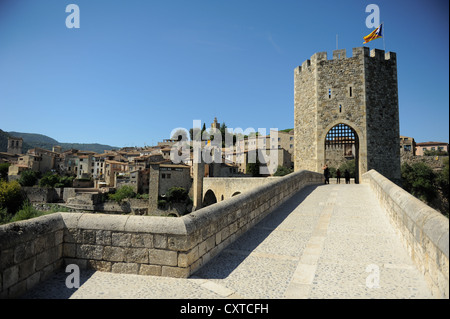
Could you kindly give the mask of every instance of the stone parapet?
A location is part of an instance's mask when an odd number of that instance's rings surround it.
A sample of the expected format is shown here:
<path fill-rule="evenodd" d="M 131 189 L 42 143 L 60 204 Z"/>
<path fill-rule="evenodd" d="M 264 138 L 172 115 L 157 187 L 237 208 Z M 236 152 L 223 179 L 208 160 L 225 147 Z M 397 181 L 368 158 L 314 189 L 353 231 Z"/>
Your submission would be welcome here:
<path fill-rule="evenodd" d="M 434 296 L 438 298 L 449 298 L 449 220 L 443 215 L 422 202 L 374 170 L 371 170 L 363 175 L 363 181 L 369 184 L 376 195 L 381 205 L 387 213 L 389 218 L 400 237 L 408 253 L 425 278 Z"/>
<path fill-rule="evenodd" d="M 57 213 L 27 220 L 0 226 L 0 298 L 4 298 L 17 297 L 33 287 L 37 283 L 44 281 L 57 269 L 61 267 L 63 263 L 62 254 L 64 244 L 63 241 L 64 230 L 65 226 L 61 214 Z"/>
<path fill-rule="evenodd" d="M 49 274 L 64 264 L 76 264 L 82 268 L 89 268 L 110 272 L 187 278 L 227 246 L 305 186 L 323 183 L 322 174 L 306 171 L 299 171 L 280 178 L 245 193 L 179 218 L 146 216 L 66 213 L 58 213 L 26 221 L 0 226 L 0 296 L 4 298 L 15 297 L 30 289 L 37 283 L 47 278 Z"/>

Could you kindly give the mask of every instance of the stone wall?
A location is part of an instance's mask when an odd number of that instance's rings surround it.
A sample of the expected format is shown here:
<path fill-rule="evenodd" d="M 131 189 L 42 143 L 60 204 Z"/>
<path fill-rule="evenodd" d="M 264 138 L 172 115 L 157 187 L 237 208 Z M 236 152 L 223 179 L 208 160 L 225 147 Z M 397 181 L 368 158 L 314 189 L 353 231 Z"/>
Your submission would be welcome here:
<path fill-rule="evenodd" d="M 374 170 L 372 170 L 363 175 L 363 181 L 370 184 L 380 203 L 387 213 L 389 218 L 394 226 L 410 256 L 424 276 L 434 296 L 441 298 L 449 298 L 449 220 L 440 213 L 431 208 L 390 181 Z"/>
<path fill-rule="evenodd" d="M 24 293 L 38 283 L 46 280 L 54 271 L 62 266 L 63 262 L 63 238 L 65 226 L 60 213 L 40 217 L 25 221 L 18 222 L 0 226 L 0 298 L 7 298 L 16 297 Z"/>
<path fill-rule="evenodd" d="M 307 185 L 322 183 L 322 175 L 318 173 L 299 171 L 273 181 L 225 201 L 199 210 L 179 218 L 169 217 L 67 213 L 58 213 L 26 221 L 0 226 L 0 296 L 4 298 L 18 296 L 47 277 L 49 273 L 64 264 L 76 264 L 84 268 L 91 268 L 102 271 L 133 274 L 178 277 L 188 277 L 217 254 L 294 194 Z"/>
<path fill-rule="evenodd" d="M 22 190 L 27 198 L 31 203 L 52 203 L 59 202 L 62 198 L 64 196 L 61 196 L 62 192 L 61 188 L 55 189 L 56 188 L 36 187 L 22 187 Z"/>

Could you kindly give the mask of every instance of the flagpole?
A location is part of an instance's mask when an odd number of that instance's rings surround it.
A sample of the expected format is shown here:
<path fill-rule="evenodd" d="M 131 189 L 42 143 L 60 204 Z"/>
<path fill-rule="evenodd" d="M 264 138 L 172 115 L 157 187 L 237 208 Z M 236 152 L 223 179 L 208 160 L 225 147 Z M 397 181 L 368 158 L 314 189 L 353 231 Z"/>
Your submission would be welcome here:
<path fill-rule="evenodd" d="M 384 50 L 386 53 L 385 38 L 385 27 L 384 22 L 382 22 L 383 28 L 383 44 Z"/>

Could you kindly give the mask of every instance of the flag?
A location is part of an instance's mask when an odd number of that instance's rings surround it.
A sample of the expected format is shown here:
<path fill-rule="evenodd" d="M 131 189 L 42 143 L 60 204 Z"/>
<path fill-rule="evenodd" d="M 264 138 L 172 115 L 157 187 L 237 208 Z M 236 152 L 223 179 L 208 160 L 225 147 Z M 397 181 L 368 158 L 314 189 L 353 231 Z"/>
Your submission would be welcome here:
<path fill-rule="evenodd" d="M 368 35 L 364 37 L 365 42 L 362 44 L 365 44 L 371 41 L 382 37 L 382 24 L 380 24 L 380 26 L 374 30 Z"/>

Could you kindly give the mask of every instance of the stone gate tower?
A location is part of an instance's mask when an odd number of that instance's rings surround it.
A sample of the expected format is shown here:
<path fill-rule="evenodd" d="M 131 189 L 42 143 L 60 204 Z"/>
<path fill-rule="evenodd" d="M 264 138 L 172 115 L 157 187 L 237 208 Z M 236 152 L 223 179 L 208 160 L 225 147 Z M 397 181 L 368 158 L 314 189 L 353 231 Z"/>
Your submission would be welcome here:
<path fill-rule="evenodd" d="M 356 159 L 356 182 L 360 180 L 362 174 L 373 169 L 395 182 L 399 182 L 401 174 L 400 169 L 399 118 L 397 72 L 396 54 L 376 49 L 370 50 L 366 47 L 353 48 L 352 57 L 346 57 L 346 49 L 333 51 L 333 58 L 328 61 L 326 52 L 315 53 L 311 58 L 295 69 L 295 109 L 294 113 L 295 123 L 295 170 L 305 169 L 322 173 L 322 166 L 326 163 L 337 168 L 336 154 L 342 154 L 343 160 L 352 158 Z"/>

